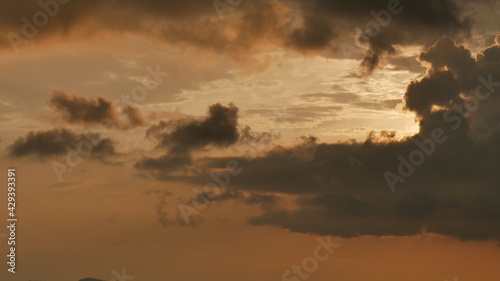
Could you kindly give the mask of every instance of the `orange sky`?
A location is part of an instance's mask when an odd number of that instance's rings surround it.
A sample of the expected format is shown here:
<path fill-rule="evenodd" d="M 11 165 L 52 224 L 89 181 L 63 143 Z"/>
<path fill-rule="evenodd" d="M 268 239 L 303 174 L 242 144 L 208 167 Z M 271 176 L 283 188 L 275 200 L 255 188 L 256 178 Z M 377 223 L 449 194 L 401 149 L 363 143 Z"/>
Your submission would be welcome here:
<path fill-rule="evenodd" d="M 499 153 L 500 125 L 499 94 L 500 68 L 499 2 L 487 0 L 468 3 L 459 0 L 411 1 L 272 0 L 240 1 L 101 1 L 28 0 L 0 3 L 0 65 L 0 154 L 2 218 L 7 217 L 5 170 L 14 167 L 17 172 L 17 274 L 7 272 L 7 241 L 0 235 L 0 253 L 5 261 L 0 268 L 0 280 L 76 281 L 86 278 L 117 280 L 116 272 L 126 271 L 132 280 L 222 281 L 226 280 L 341 281 L 498 281 L 500 256 Z M 341 244 L 325 261 L 317 261 L 318 238 Z M 289 270 L 313 260 L 318 266 L 304 277 Z M 446 135 L 446 141 L 436 142 L 436 128 Z M 396 188 L 392 188 L 387 173 L 391 173 Z M 419 152 L 423 163 L 416 164 Z M 483 100 L 477 93 L 489 94 Z"/>

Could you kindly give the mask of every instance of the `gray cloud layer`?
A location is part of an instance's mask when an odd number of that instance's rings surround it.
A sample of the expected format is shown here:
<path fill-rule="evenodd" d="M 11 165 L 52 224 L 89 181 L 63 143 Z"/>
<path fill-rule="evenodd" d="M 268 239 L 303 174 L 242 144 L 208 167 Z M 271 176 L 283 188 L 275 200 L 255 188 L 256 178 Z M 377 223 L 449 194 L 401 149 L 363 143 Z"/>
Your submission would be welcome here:
<path fill-rule="evenodd" d="M 347 44 L 354 45 L 355 27 L 371 36 L 358 36 L 360 41 L 369 48 L 361 63 L 370 71 L 378 65 L 381 55 L 396 53 L 396 45 L 428 45 L 441 36 L 446 35 L 462 38 L 469 37 L 474 19 L 468 12 L 472 4 L 459 0 L 388 1 L 384 0 L 369 1 L 315 0 L 269 1 L 265 0 L 243 1 L 241 5 L 223 10 L 222 21 L 211 1 L 199 0 L 180 2 L 171 0 L 159 2 L 151 0 L 104 1 L 72 1 L 64 5 L 59 5 L 58 10 L 46 25 L 39 27 L 25 28 L 25 34 L 41 39 L 56 35 L 62 35 L 68 38 L 75 34 L 79 37 L 95 34 L 100 31 L 128 31 L 155 37 L 176 44 L 186 44 L 240 57 L 247 52 L 260 46 L 272 44 L 303 52 L 322 52 L 327 48 L 333 56 L 344 57 L 343 45 Z M 21 36 L 24 23 L 21 18 L 25 17 L 32 23 L 34 14 L 44 10 L 34 1 L 25 0 L 0 4 L 0 30 L 7 34 L 13 32 Z M 484 7 L 483 13 L 496 14 L 498 8 L 493 1 L 474 1 L 475 6 Z M 388 16 L 380 11 L 389 9 L 388 5 L 399 12 Z M 3 45 L 7 47 L 12 44 L 8 38 L 4 38 Z M 491 22 L 495 24 L 495 17 L 491 16 Z M 373 16 L 372 11 L 379 15 Z"/>

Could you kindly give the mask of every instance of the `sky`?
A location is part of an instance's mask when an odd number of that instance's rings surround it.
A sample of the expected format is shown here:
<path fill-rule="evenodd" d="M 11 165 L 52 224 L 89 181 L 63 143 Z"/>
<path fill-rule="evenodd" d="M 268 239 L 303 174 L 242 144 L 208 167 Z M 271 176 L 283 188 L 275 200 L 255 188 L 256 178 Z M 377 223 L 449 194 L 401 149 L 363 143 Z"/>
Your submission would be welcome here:
<path fill-rule="evenodd" d="M 350 0 L 191 0 L 187 1 L 117 0 L 24 0 L 0 2 L 0 177 L 1 181 L 0 280 L 25 281 L 164 281 L 228 281 L 232 280 L 321 281 L 497 281 L 500 274 L 500 176 L 500 2 L 492 0 Z M 8 210 L 11 194 L 15 193 L 15 210 Z M 8 227 L 15 216 L 15 231 Z"/>

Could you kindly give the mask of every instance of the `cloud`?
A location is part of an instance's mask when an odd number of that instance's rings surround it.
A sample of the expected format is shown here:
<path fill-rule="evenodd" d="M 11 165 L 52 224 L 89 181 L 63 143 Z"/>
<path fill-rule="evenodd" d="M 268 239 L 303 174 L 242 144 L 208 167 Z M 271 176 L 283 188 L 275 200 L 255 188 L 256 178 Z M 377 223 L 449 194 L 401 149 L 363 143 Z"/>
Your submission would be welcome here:
<path fill-rule="evenodd" d="M 67 154 L 72 150 L 77 149 L 84 149 L 89 152 L 91 146 L 91 153 L 89 157 L 96 159 L 101 159 L 118 155 L 116 154 L 114 141 L 109 138 L 101 138 L 99 133 L 78 134 L 66 129 L 53 129 L 45 131 L 31 131 L 25 136 L 19 138 L 7 148 L 9 155 L 14 158 L 33 156 L 43 160 L 43 159 L 55 156 L 59 156 Z"/>
<path fill-rule="evenodd" d="M 471 21 L 464 16 L 463 7 L 458 1 L 448 0 L 411 2 L 405 1 L 392 1 L 380 0 L 367 2 L 363 1 L 319 0 L 309 1 L 297 0 L 304 19 L 304 26 L 300 28 L 300 34 L 296 31 L 292 32 L 291 37 L 295 40 L 293 45 L 299 47 L 307 49 L 315 48 L 320 49 L 329 45 L 333 46 L 338 54 L 342 54 L 342 49 L 347 50 L 346 44 L 351 44 L 350 48 L 355 47 L 351 37 L 356 34 L 355 27 L 361 28 L 361 35 L 358 34 L 360 42 L 368 45 L 368 49 L 361 64 L 370 72 L 379 64 L 382 55 L 396 53 L 396 45 L 425 45 L 430 44 L 439 37 L 446 35 L 467 37 L 471 29 Z M 388 3 L 393 3 L 399 13 L 393 14 L 388 13 Z M 310 42 L 316 42 L 316 44 L 307 44 Z"/>
<path fill-rule="evenodd" d="M 174 221 L 168 218 L 168 214 L 165 210 L 168 204 L 167 199 L 167 197 L 171 195 L 172 194 L 170 191 L 166 190 L 160 190 L 162 191 L 154 190 L 150 190 L 145 192 L 146 195 L 153 194 L 158 195 L 158 202 L 155 207 L 157 217 L 157 221 L 162 227 L 166 227 L 177 223 Z"/>
<path fill-rule="evenodd" d="M 445 68 L 455 75 L 454 76 L 460 79 L 471 78 L 470 74 L 474 72 L 476 68 L 476 62 L 472 57 L 471 52 L 463 46 L 457 45 L 453 39 L 449 37 L 443 37 L 426 51 L 420 54 L 419 59 L 422 62 L 430 64 L 432 72 L 433 71 L 445 70 Z"/>
<path fill-rule="evenodd" d="M 391 100 L 373 101 L 369 101 L 359 102 L 353 103 L 353 105 L 358 107 L 375 110 L 382 110 L 384 111 L 391 110 L 395 109 L 397 105 L 401 103 L 401 100 L 397 99 L 389 99 Z"/>
<path fill-rule="evenodd" d="M 425 67 L 421 65 L 422 64 L 417 61 L 417 57 L 413 56 L 404 56 L 400 55 L 400 56 L 399 57 L 398 55 L 387 58 L 387 62 L 391 65 L 392 65 L 394 70 L 406 70 L 412 72 L 419 73 L 423 73 L 426 69 Z"/>
<path fill-rule="evenodd" d="M 343 194 L 329 194 L 312 198 L 303 202 L 297 210 L 293 211 L 278 209 L 269 211 L 259 216 L 251 218 L 250 222 L 255 225 L 276 225 L 297 232 L 339 236 L 349 238 L 361 235 L 373 235 L 377 236 L 396 235 L 400 236 L 417 235 L 425 231 L 456 237 L 463 240 L 484 240 L 494 238 L 498 239 L 500 228 L 494 223 L 499 221 L 500 210 L 491 198 L 480 196 L 472 199 L 458 198 L 439 198 L 431 194 L 415 192 L 398 199 L 391 199 L 375 198 L 365 199 Z"/>
<path fill-rule="evenodd" d="M 347 104 L 351 106 L 368 109 L 379 110 L 387 110 L 394 109 L 397 104 L 401 103 L 401 100 L 397 99 L 385 100 L 372 100 L 364 98 L 360 95 L 348 92 L 340 92 L 338 93 L 314 93 L 298 95 L 300 96 L 298 97 L 307 102 L 330 102 L 341 104 Z M 328 109 L 339 111 L 342 107 L 332 108 L 331 107 Z M 312 107 L 315 108 L 315 113 L 321 111 L 320 107 Z M 309 116 L 314 116 L 313 113 L 303 114 Z M 334 113 L 330 113 L 326 115 L 334 116 Z M 292 111 L 293 109 L 286 111 Z"/>
<path fill-rule="evenodd" d="M 226 147 L 236 142 L 239 138 L 238 125 L 238 109 L 233 103 L 226 107 L 220 104 L 215 104 L 209 107 L 208 114 L 206 118 L 199 120 L 189 120 L 183 119 L 170 122 L 163 121 L 147 130 L 147 136 L 155 138 L 159 141 L 158 148 L 170 148 L 174 151 L 183 151 L 196 149 L 200 149 L 208 145 L 213 145 L 221 147 Z"/>
<path fill-rule="evenodd" d="M 345 103 L 345 104 L 354 102 L 360 99 L 360 96 L 353 93 L 347 92 L 343 92 L 339 93 L 315 93 L 303 94 L 299 97 L 307 101 L 324 101 L 322 100 L 330 101 L 338 103 Z"/>
<path fill-rule="evenodd" d="M 405 108 L 414 112 L 421 116 L 429 114 L 434 106 L 448 107 L 452 104 L 460 102 L 460 90 L 457 82 L 453 75 L 453 73 L 449 71 L 436 71 L 438 72 L 432 71 L 425 77 L 418 81 L 413 81 L 408 87 L 405 96 Z"/>
<path fill-rule="evenodd" d="M 138 108 L 132 106 L 124 103 L 121 114 L 119 112 L 118 106 L 104 97 L 99 97 L 95 100 L 92 99 L 69 94 L 63 91 L 54 91 L 49 103 L 52 106 L 60 113 L 63 115 L 64 120 L 71 124 L 82 124 L 87 125 L 112 127 L 120 129 L 128 129 L 140 126 L 145 125 L 145 121 Z"/>
<path fill-rule="evenodd" d="M 44 10 L 35 2 L 26 0 L 0 4 L 0 29 L 6 34 L 16 34 L 19 38 L 27 34 L 29 40 L 79 40 L 110 31 L 117 36 L 127 33 L 133 33 L 164 41 L 170 44 L 187 45 L 229 55 L 239 59 L 243 58 L 250 52 L 269 46 L 276 46 L 304 53 L 310 53 L 345 58 L 344 50 L 346 44 L 354 46 L 357 41 L 367 49 L 362 60 L 362 65 L 371 72 L 380 62 L 383 55 L 397 53 L 397 46 L 429 45 L 438 38 L 445 35 L 466 38 L 470 35 L 472 24 L 476 19 L 468 12 L 470 4 L 459 0 L 409 1 L 390 1 L 402 12 L 390 15 L 390 20 L 379 12 L 388 8 L 388 0 L 365 1 L 319 0 L 294 0 L 290 1 L 268 0 L 245 1 L 236 7 L 231 7 L 220 16 L 212 2 L 197 0 L 180 4 L 172 0 L 159 2 L 151 0 L 145 1 L 133 0 L 119 1 L 96 1 L 72 2 L 59 6 L 48 24 L 38 27 L 33 24 L 33 14 Z M 360 36 L 355 27 L 360 28 L 364 32 L 371 23 L 378 25 L 380 29 L 374 37 Z M 497 26 L 498 20 L 494 17 L 497 7 L 483 9 L 482 17 L 491 17 L 490 25 Z M 11 47 L 12 41 L 7 37 L 1 42 L 6 47 Z M 32 29 L 24 27 L 23 16 L 32 24 Z M 474 2 L 476 6 L 489 7 L 487 1 Z M 372 11 L 379 14 L 374 17 Z"/>
<path fill-rule="evenodd" d="M 416 112 L 421 130 L 413 137 L 399 138 L 392 132 L 371 133 L 364 142 L 349 141 L 332 144 L 321 143 L 314 137 L 304 138 L 302 143 L 289 147 L 278 146 L 249 163 L 244 157 L 211 158 L 203 160 L 204 169 L 222 170 L 228 161 L 240 162 L 242 171 L 237 177 L 231 178 L 231 188 L 240 192 L 275 194 L 294 198 L 295 206 L 274 205 L 249 221 L 255 225 L 272 225 L 298 232 L 349 237 L 364 235 L 384 236 L 389 235 L 415 235 L 425 232 L 447 235 L 464 240 L 500 239 L 500 207 L 496 203 L 500 198 L 498 168 L 500 164 L 500 114 L 498 110 L 500 103 L 500 47 L 492 45 L 474 59 L 468 50 L 448 38 L 443 38 L 420 55 L 420 59 L 428 69 L 423 77 L 410 83 L 404 97 L 407 109 Z M 395 193 L 391 192 L 386 175 L 388 171 L 400 176 L 404 179 L 396 184 Z M 436 135 L 440 135 L 444 141 L 436 141 Z M 188 179 L 194 183 L 198 179 Z"/>
<path fill-rule="evenodd" d="M 343 106 L 323 105 L 302 105 L 300 106 L 294 106 L 288 107 L 280 114 L 276 114 L 277 110 L 275 109 L 262 108 L 250 109 L 245 112 L 248 115 L 268 116 L 269 118 L 278 123 L 289 123 L 293 124 L 298 123 L 305 123 L 314 124 L 323 122 L 328 119 L 331 119 L 339 115 L 337 113 L 343 110 Z"/>
<path fill-rule="evenodd" d="M 146 131 L 146 136 L 157 141 L 157 149 L 167 152 L 158 158 L 147 157 L 136 163 L 135 167 L 140 170 L 150 171 L 160 176 L 164 176 L 168 174 L 192 163 L 192 153 L 200 150 L 208 146 L 223 148 L 228 147 L 236 143 L 240 137 L 238 125 L 238 108 L 232 104 L 228 106 L 224 106 L 220 104 L 215 104 L 209 107 L 207 118 L 199 119 L 183 119 L 171 121 L 162 121 L 158 124 L 151 127 Z"/>
<path fill-rule="evenodd" d="M 476 59 L 473 58 L 471 52 L 463 46 L 461 46 L 448 37 L 444 37 L 439 40 L 426 51 L 420 54 L 419 59 L 424 65 L 428 67 L 427 72 L 422 78 L 411 82 L 406 91 L 404 98 L 406 109 L 415 112 L 419 118 L 424 118 L 437 108 L 444 109 L 456 109 L 460 107 L 463 114 L 471 107 L 469 103 L 472 96 L 480 94 L 485 90 L 490 91 L 494 91 L 486 80 L 490 79 L 490 84 L 500 79 L 499 61 L 500 51 L 499 45 L 494 45 L 488 48 L 482 53 L 478 54 Z M 495 94 L 492 98 L 488 98 L 488 103 L 495 102 L 497 98 Z M 472 110 L 480 114 L 484 110 Z M 468 114 L 477 114 L 473 112 Z"/>
<path fill-rule="evenodd" d="M 396 193 L 391 193 L 383 173 L 389 171 L 397 172 L 399 155 L 406 157 L 419 147 L 413 141 L 424 139 L 422 135 L 398 142 L 390 135 L 385 134 L 362 143 L 320 144 L 309 144 L 306 151 L 303 145 L 287 148 L 278 148 L 242 167 L 242 173 L 231 179 L 231 187 L 242 192 L 259 192 L 291 195 L 296 197 L 296 206 L 291 209 L 277 207 L 268 209 L 261 215 L 252 218 L 250 222 L 255 225 L 274 225 L 298 232 L 347 237 L 355 237 L 361 235 L 415 235 L 425 231 L 451 236 L 466 240 L 500 239 L 500 227 L 495 227 L 500 219 L 500 209 L 495 203 L 500 197 L 498 186 L 500 179 L 495 172 L 500 163 L 500 150 L 494 154 L 462 136 L 453 136 L 451 130 L 446 144 L 436 147 L 436 152 L 425 160 L 425 164 L 416 168 L 416 172 L 397 188 Z M 231 160 L 246 164 L 245 158 L 224 158 L 210 161 L 207 168 L 222 169 L 224 163 Z"/>
<path fill-rule="evenodd" d="M 220 202 L 232 200 L 236 200 L 248 205 L 262 205 L 267 206 L 276 204 L 280 199 L 278 196 L 271 194 L 251 193 L 247 194 L 239 191 L 231 190 L 227 190 L 221 193 L 206 193 L 206 192 L 198 194 L 197 196 L 203 196 L 208 199 L 212 202 Z M 188 202 L 192 201 L 192 199 L 189 201 Z"/>

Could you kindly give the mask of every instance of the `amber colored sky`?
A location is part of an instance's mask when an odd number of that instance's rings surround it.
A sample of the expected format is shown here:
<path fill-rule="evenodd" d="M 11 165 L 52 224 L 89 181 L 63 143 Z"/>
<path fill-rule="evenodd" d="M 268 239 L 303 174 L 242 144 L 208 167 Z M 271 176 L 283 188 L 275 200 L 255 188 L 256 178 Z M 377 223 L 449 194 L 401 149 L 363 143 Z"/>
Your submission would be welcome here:
<path fill-rule="evenodd" d="M 500 36 L 497 1 L 428 0 L 416 1 L 268 0 L 112 1 L 23 0 L 0 3 L 0 108 L 0 170 L 17 169 L 17 274 L 6 272 L 7 241 L 0 235 L 0 280 L 77 281 L 86 277 L 112 281 L 124 267 L 132 280 L 223 281 L 235 280 L 442 281 L 497 281 L 500 274 L 500 204 L 500 149 Z M 305 276 L 287 271 L 311 261 L 321 244 L 318 239 L 334 241 L 340 245 Z M 0 202 L 7 202 L 5 187 Z"/>

